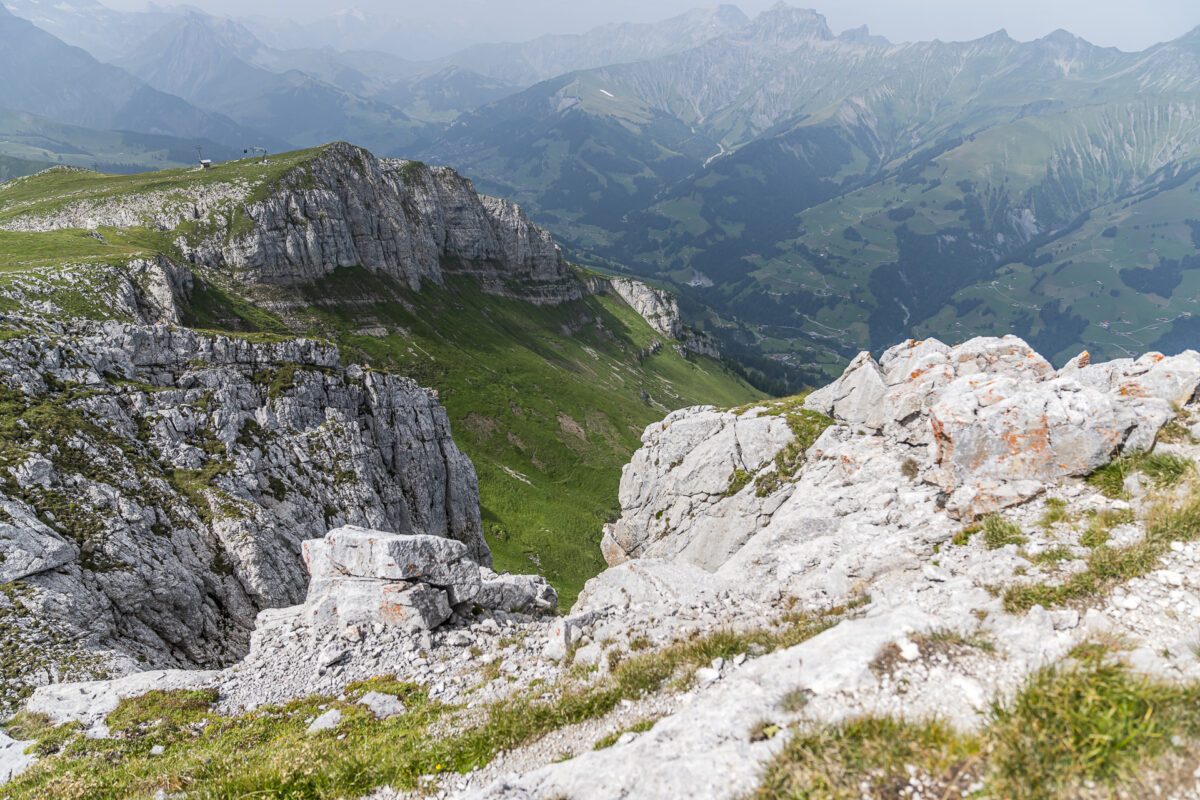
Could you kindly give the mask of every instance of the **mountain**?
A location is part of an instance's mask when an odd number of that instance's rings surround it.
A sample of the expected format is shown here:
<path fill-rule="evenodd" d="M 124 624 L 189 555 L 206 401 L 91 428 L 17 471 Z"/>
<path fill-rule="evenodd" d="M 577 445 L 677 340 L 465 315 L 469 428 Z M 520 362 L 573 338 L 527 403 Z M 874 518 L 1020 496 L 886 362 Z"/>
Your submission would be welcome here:
<path fill-rule="evenodd" d="M 158 91 L 121 69 L 98 62 L 83 50 L 69 46 L 27 21 L 14 16 L 0 6 L 0 69 L 7 78 L 0 87 L 0 106 L 36 114 L 67 123 L 100 129 L 120 129 L 159 135 L 204 138 L 237 147 L 262 137 L 261 133 L 240 125 L 226 117 L 202 110 L 177 97 Z"/>
<path fill-rule="evenodd" d="M 102 62 L 109 63 L 123 56 L 152 33 L 174 20 L 180 12 L 180 6 L 166 7 L 149 4 L 141 11 L 130 11 L 114 9 L 93 0 L 5 0 L 4 4 L 11 13 L 26 20 L 70 45 L 83 49 Z"/>
<path fill-rule="evenodd" d="M 147 169 L 194 165 L 197 160 L 196 146 L 200 144 L 204 156 L 216 160 L 229 160 L 241 152 L 207 140 L 185 139 L 120 131 L 104 131 L 65 124 L 24 112 L 0 109 L 0 154 L 26 160 L 27 169 L 19 174 L 28 174 L 51 165 L 65 164 L 122 173 L 143 171 Z"/>
<path fill-rule="evenodd" d="M 615 513 L 617 478 L 645 426 L 674 408 L 702 401 L 732 406 L 762 395 L 713 355 L 711 345 L 682 328 L 672 303 L 570 266 L 553 240 L 510 202 L 477 194 L 472 184 L 450 169 L 375 157 L 361 148 L 340 143 L 304 151 L 215 165 L 211 170 L 170 170 L 122 177 L 64 168 L 17 180 L 0 188 L 0 273 L 19 308 L 53 308 L 72 316 L 131 323 L 170 322 L 261 343 L 316 336 L 338 346 L 343 361 L 414 378 L 438 391 L 456 444 L 473 460 L 479 477 L 483 529 L 498 568 L 545 574 L 568 601 L 602 565 L 598 547 L 601 526 Z M 228 492 L 235 486 L 213 472 L 202 485 Z M 209 460 L 191 461 L 185 469 L 202 471 Z M 330 521 L 340 504 L 328 501 Z M 358 496 L 353 486 L 338 497 Z"/>
<path fill-rule="evenodd" d="M 295 69 L 276 74 L 251 63 L 266 48 L 241 25 L 198 14 L 186 14 L 159 30 L 117 63 L 163 92 L 179 95 L 198 106 L 220 112 L 243 124 L 300 147 L 353 136 L 372 148 L 396 155 L 415 139 L 417 125 L 393 105 L 364 99 Z"/>
<path fill-rule="evenodd" d="M 729 341 L 729 345 L 793 365 L 792 384 L 832 375 L 855 353 L 911 334 L 956 338 L 1017 330 L 1061 362 L 1086 344 L 1109 356 L 1152 344 L 1179 317 L 1179 331 L 1186 329 L 1185 300 L 1146 292 L 1147 282 L 1105 287 L 1125 295 L 1127 329 L 1142 332 L 1124 344 L 1106 331 L 1115 323 L 1113 307 L 1087 290 L 1100 276 L 1067 254 L 1061 241 L 1084 216 L 1125 210 L 1131 226 L 1164 226 L 1161 253 L 1114 265 L 1130 278 L 1192 256 L 1187 220 L 1200 216 L 1193 203 L 1149 207 L 1134 198 L 1187 181 L 1196 155 L 1195 101 L 1200 65 L 1195 33 L 1136 54 L 1096 47 L 1063 31 L 1023 44 L 1000 32 L 973 42 L 892 44 L 858 30 L 835 36 L 819 14 L 780 4 L 740 28 L 675 55 L 562 75 L 458 119 L 425 152 L 457 163 L 484 187 L 516 197 L 581 257 L 673 282 Z M 1020 296 L 993 291 L 998 280 Z"/>
<path fill-rule="evenodd" d="M 75 322 L 45 331 L 27 314 L 19 326 L 0 338 L 5 434 L 28 429 L 51 448 L 22 451 L 20 433 L 4 440 L 0 456 L 17 462 L 4 485 L 0 575 L 13 576 L 0 600 L 7 638 L 0 689 L 17 713 L 4 725 L 4 796 L 18 800 L 62 795 L 113 798 L 202 781 L 205 795 L 344 797 L 437 791 L 452 800 L 679 798 L 1098 797 L 1190 796 L 1200 780 L 1172 747 L 1195 729 L 1200 676 L 1194 621 L 1200 610 L 1200 491 L 1195 484 L 1200 353 L 1068 364 L 1059 371 L 1018 337 L 976 338 L 953 348 L 935 340 L 900 342 L 877 361 L 864 353 L 833 383 L 805 397 L 677 410 L 649 426 L 621 475 L 621 513 L 603 539 L 608 563 L 562 616 L 544 579 L 489 569 L 470 464 L 447 438 L 447 416 L 434 393 L 387 372 L 338 363 L 339 352 L 323 343 L 227 337 L 150 324 Z M 164 642 L 178 642 L 178 662 L 214 639 L 246 639 L 218 622 L 254 606 L 220 607 L 257 585 L 297 599 L 258 612 L 246 651 L 217 669 L 162 669 Z M 190 512 L 193 494 L 210 497 L 214 541 Z M 163 469 L 207 452 L 221 469 Z M 65 480 L 88 490 L 47 508 Z M 284 571 L 269 559 L 274 549 L 303 552 Z M 342 524 L 344 515 L 373 515 L 378 527 Z M 81 542 L 64 536 L 81 517 L 89 522 Z M 327 525 L 313 519 L 319 503 L 330 502 Z M 88 517 L 105 500 L 123 511 Z"/>
<path fill-rule="evenodd" d="M 749 21 L 741 10 L 731 5 L 723 5 L 713 8 L 697 9 L 669 19 L 652 23 L 628 23 L 603 25 L 578 35 L 547 35 L 525 42 L 476 45 L 432 62 L 449 64 L 516 86 L 526 86 L 571 72 L 614 64 L 646 60 L 684 51 L 741 28 Z"/>
<path fill-rule="evenodd" d="M 292 19 L 260 15 L 243 16 L 237 20 L 271 47 L 282 50 L 294 50 L 330 48 L 341 51 L 362 50 L 377 51 L 416 60 L 427 60 L 447 51 L 450 45 L 448 39 L 429 22 L 415 21 L 395 13 L 368 12 L 358 8 L 344 8 L 317 19 L 302 23 Z"/>

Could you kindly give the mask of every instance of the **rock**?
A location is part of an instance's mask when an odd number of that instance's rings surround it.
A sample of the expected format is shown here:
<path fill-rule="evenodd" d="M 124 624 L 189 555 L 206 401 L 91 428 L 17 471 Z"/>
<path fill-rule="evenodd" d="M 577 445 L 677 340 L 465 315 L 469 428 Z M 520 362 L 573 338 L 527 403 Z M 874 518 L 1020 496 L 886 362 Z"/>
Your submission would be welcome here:
<path fill-rule="evenodd" d="M 826 387 L 813 393 L 806 399 L 805 407 L 816 410 L 845 424 L 853 426 L 862 426 L 879 431 L 890 419 L 885 401 L 887 390 L 883 375 L 878 365 L 868 352 L 862 352 L 854 359 L 838 380 Z"/>
<path fill-rule="evenodd" d="M 7 583 L 62 567 L 73 562 L 76 556 L 76 550 L 60 536 L 27 511 L 23 504 L 6 503 L 1 506 L 5 516 L 13 522 L 0 522 L 0 583 Z"/>
<path fill-rule="evenodd" d="M 62 384 L 82 386 L 68 413 L 79 432 L 52 427 L 30 435 L 31 451 L 0 498 L 0 581 L 21 580 L 28 590 L 0 600 L 12 614 L 32 682 L 54 674 L 65 680 L 101 668 L 116 676 L 156 666 L 202 667 L 223 665 L 245 653 L 258 611 L 301 602 L 308 582 L 300 541 L 324 535 L 330 519 L 385 531 L 441 537 L 467 550 L 472 566 L 462 568 L 461 587 L 479 586 L 476 564 L 491 563 L 479 518 L 477 481 L 470 461 L 453 444 L 448 418 L 433 393 L 404 378 L 341 366 L 337 349 L 312 340 L 260 342 L 162 326 L 82 322 L 61 330 L 7 338 L 0 343 L 0 371 L 6 392 L 19 392 L 30 403 L 59 402 Z M 77 546 L 66 541 L 33 510 L 58 504 L 78 517 L 74 527 L 91 532 Z M 0 691 L 0 703 L 14 696 L 19 682 Z"/>
<path fill-rule="evenodd" d="M 920 657 L 921 653 L 919 646 L 908 638 L 901 638 L 896 643 L 899 649 L 899 656 L 906 661 L 915 661 Z"/>
<path fill-rule="evenodd" d="M 572 647 L 578 640 L 578 632 L 574 625 L 562 618 L 553 623 L 547 646 L 543 649 L 543 654 L 548 658 L 560 661 L 566 658 Z"/>
<path fill-rule="evenodd" d="M 317 662 L 320 667 L 326 667 L 331 666 L 343 660 L 347 656 L 347 651 L 336 644 L 332 643 L 322 649 L 317 658 Z"/>
<path fill-rule="evenodd" d="M 673 557 L 686 550 L 685 560 L 711 570 L 723 562 L 780 502 L 780 497 L 757 498 L 754 491 L 742 491 L 730 502 L 722 502 L 737 469 L 752 475 L 767 465 L 794 437 L 783 416 L 761 416 L 752 412 L 740 415 L 702 407 L 674 413 L 642 433 L 643 446 L 622 471 L 619 497 L 624 512 L 616 524 L 606 529 L 602 549 L 610 566 L 628 558 Z M 669 534 L 686 528 L 687 539 Z"/>
<path fill-rule="evenodd" d="M 198 690 L 213 687 L 219 673 L 212 671 L 158 670 L 138 673 L 114 680 L 54 684 L 37 688 L 25 705 L 25 710 L 32 714 L 44 714 L 56 725 L 77 721 L 86 729 L 101 723 L 119 704 L 121 700 L 140 696 L 152 691 Z"/>
<path fill-rule="evenodd" d="M 150 755 L 156 756 L 161 755 L 165 753 L 165 747 L 162 745 L 153 745 L 150 751 Z"/>
<path fill-rule="evenodd" d="M 720 358 L 720 351 L 715 341 L 710 337 L 690 329 L 683 322 L 675 296 L 668 292 L 628 278 L 611 277 L 604 281 L 610 288 L 641 316 L 645 319 L 652 328 L 665 336 L 680 342 L 683 350 L 716 358 Z"/>
<path fill-rule="evenodd" d="M 299 611 L 317 635 L 351 626 L 363 627 L 377 623 L 413 632 L 426 631 L 436 627 L 451 617 L 451 608 L 445 590 L 422 583 L 359 578 L 315 579 L 310 586 L 308 598 Z"/>
<path fill-rule="evenodd" d="M 342 720 L 342 712 L 338 709 L 331 709 L 326 711 L 316 718 L 306 729 L 306 734 L 312 736 L 322 732 L 335 730 L 340 724 Z"/>
<path fill-rule="evenodd" d="M 486 568 L 480 568 L 481 587 L 474 601 L 485 608 L 502 610 L 508 612 L 518 611 L 531 614 L 552 613 L 558 608 L 558 600 L 557 593 L 543 577 L 537 575 L 515 574 L 497 574 Z"/>
<path fill-rule="evenodd" d="M 950 573 L 939 566 L 931 564 L 927 564 L 922 569 L 922 573 L 926 579 L 935 582 L 944 582 L 950 579 Z"/>
<path fill-rule="evenodd" d="M 406 713 L 406 707 L 398 698 L 392 695 L 372 691 L 363 695 L 357 702 L 370 709 L 377 719 L 385 719 Z"/>
<path fill-rule="evenodd" d="M 324 574 L 328 570 L 335 574 L 353 577 L 392 580 L 419 581 L 445 589 L 451 605 L 473 600 L 480 590 L 479 565 L 470 559 L 468 546 L 448 538 L 424 535 L 401 535 L 369 530 L 355 526 L 345 526 L 328 532 L 319 544 L 306 543 L 306 556 L 313 574 Z M 328 559 L 329 565 L 314 564 L 323 559 Z"/>
<path fill-rule="evenodd" d="M 1070 476 L 1087 474 L 1109 461 L 1126 440 L 1126 434 L 1138 424 L 1135 413 L 1115 399 L 1066 377 L 1039 382 L 1015 375 L 982 373 L 957 379 L 944 390 L 930 413 L 942 474 L 941 487 L 952 494 L 947 508 L 965 517 L 995 511 L 1025 499 Z"/>
<path fill-rule="evenodd" d="M 35 743 L 31 741 L 15 741 L 0 730 L 0 787 L 23 773 L 37 761 L 37 755 L 24 752 Z"/>

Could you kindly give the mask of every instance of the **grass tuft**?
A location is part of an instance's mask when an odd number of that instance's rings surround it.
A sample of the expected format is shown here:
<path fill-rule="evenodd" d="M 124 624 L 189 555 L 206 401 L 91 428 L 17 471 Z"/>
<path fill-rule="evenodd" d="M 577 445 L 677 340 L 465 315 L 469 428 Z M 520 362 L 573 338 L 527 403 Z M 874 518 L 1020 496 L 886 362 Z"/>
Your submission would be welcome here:
<path fill-rule="evenodd" d="M 982 529 L 986 546 L 990 550 L 995 550 L 1010 544 L 1018 545 L 1026 543 L 1027 539 L 1017 524 L 996 514 L 991 514 L 982 518 Z"/>
<path fill-rule="evenodd" d="M 1189 497 L 1179 506 L 1163 501 L 1151 509 L 1146 519 L 1146 532 L 1142 541 L 1122 548 L 1111 548 L 1105 544 L 1097 544 L 1087 559 L 1087 569 L 1070 576 L 1064 583 L 1053 585 L 1012 585 L 1004 591 L 1004 608 L 1010 613 L 1022 613 L 1037 605 L 1049 608 L 1097 596 L 1119 584 L 1143 575 L 1154 569 L 1173 541 L 1193 541 L 1200 537 L 1200 493 L 1194 485 Z M 1096 535 L 1088 539 L 1095 542 L 1100 538 Z"/>
<path fill-rule="evenodd" d="M 1171 453 L 1134 453 L 1116 459 L 1099 468 L 1086 478 L 1086 482 L 1111 499 L 1128 499 L 1129 495 L 1124 486 L 1125 479 L 1137 472 L 1142 472 L 1156 489 L 1168 488 L 1177 484 L 1190 472 L 1194 469 L 1194 461 Z"/>

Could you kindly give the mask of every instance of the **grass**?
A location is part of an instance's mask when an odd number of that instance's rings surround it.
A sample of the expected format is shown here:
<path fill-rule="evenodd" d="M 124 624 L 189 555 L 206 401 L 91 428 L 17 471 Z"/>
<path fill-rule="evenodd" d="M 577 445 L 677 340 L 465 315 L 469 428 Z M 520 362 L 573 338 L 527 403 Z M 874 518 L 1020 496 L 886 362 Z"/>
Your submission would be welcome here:
<path fill-rule="evenodd" d="M 340 344 L 344 360 L 403 374 L 437 390 L 450 419 L 456 444 L 473 460 L 479 479 L 484 530 L 498 569 L 544 574 L 560 593 L 560 605 L 567 608 L 586 581 L 605 567 L 599 549 L 601 527 L 619 514 L 617 494 L 621 469 L 638 446 L 643 429 L 675 408 L 701 403 L 725 405 L 758 398 L 762 395 L 719 364 L 706 358 L 684 359 L 668 346 L 648 358 L 638 356 L 658 335 L 620 299 L 604 296 L 544 307 L 484 294 L 473 278 L 449 276 L 445 288 L 429 284 L 417 293 L 389 278 L 358 269 L 344 269 L 305 289 L 291 323 Z M 387 332 L 363 333 L 368 322 Z"/>
<path fill-rule="evenodd" d="M 862 717 L 836 726 L 802 727 L 768 769 L 756 799 L 806 798 L 828 800 L 908 796 L 911 775 L 921 778 L 923 797 L 963 797 L 972 783 L 983 783 L 982 797 L 1035 800 L 1072 796 L 1094 783 L 1108 788 L 1142 786 L 1161 758 L 1173 750 L 1172 737 L 1200 735 L 1200 688 L 1166 684 L 1135 674 L 1108 659 L 1108 648 L 1097 648 L 1078 659 L 1065 661 L 1036 672 L 1013 698 L 993 703 L 985 726 L 976 733 L 959 733 L 940 721 L 909 722 L 887 717 Z"/>
<path fill-rule="evenodd" d="M 1091 511 L 1087 513 L 1087 526 L 1079 541 L 1083 546 L 1094 549 L 1107 543 L 1111 529 L 1119 525 L 1132 523 L 1135 518 L 1132 509 Z"/>
<path fill-rule="evenodd" d="M 1099 531 L 1086 539 L 1097 543 L 1086 561 L 1087 569 L 1071 575 L 1064 583 L 1051 585 L 1024 584 L 1010 586 L 1003 593 L 1004 608 L 1011 613 L 1022 613 L 1037 605 L 1049 608 L 1099 596 L 1118 584 L 1143 575 L 1154 569 L 1173 541 L 1187 542 L 1200 538 L 1200 493 L 1194 485 L 1189 495 L 1179 506 L 1163 501 L 1153 507 L 1147 517 L 1145 535 L 1141 541 L 1124 547 L 1112 548 L 1100 541 Z"/>
<path fill-rule="evenodd" d="M 1139 472 L 1146 476 L 1154 488 L 1168 488 L 1175 485 L 1194 469 L 1194 461 L 1171 453 L 1135 453 L 1115 459 L 1097 470 L 1087 477 L 1086 482 L 1111 499 L 1128 499 L 1129 494 L 1124 487 L 1125 478 Z"/>
<path fill-rule="evenodd" d="M 769 404 L 763 412 L 762 416 L 784 416 L 794 438 L 774 458 L 775 470 L 760 475 L 755 479 L 756 497 L 767 497 L 793 478 L 803 463 L 805 453 L 834 421 L 830 418 L 802 407 L 807 394 L 801 394 Z M 740 409 L 735 409 L 733 413 L 744 413 L 750 406 L 745 406 Z"/>
<path fill-rule="evenodd" d="M 69 204 L 81 201 L 104 202 L 126 196 L 158 192 L 183 195 L 197 187 L 235 182 L 248 184 L 252 189 L 248 202 L 262 196 L 290 170 L 320 154 L 324 148 L 320 147 L 273 155 L 269 164 L 262 165 L 254 157 L 220 164 L 209 170 L 201 170 L 191 167 L 162 170 L 130 175 L 113 175 L 83 170 L 51 170 L 0 186 L 0 222 L 31 214 L 39 215 L 53 212 Z"/>
<path fill-rule="evenodd" d="M 982 531 L 987 549 L 992 550 L 998 549 L 1007 545 L 1019 545 L 1027 542 L 1027 538 L 1016 523 L 995 514 L 985 515 L 981 520 Z"/>
<path fill-rule="evenodd" d="M 596 684 L 580 686 L 564 681 L 545 701 L 546 686 L 484 707 L 483 714 L 457 718 L 460 709 L 432 701 L 420 687 L 385 677 L 350 685 L 345 700 L 316 696 L 230 718 L 214 711 L 214 692 L 156 692 L 124 702 L 107 719 L 113 739 L 83 739 L 77 725 L 56 727 L 39 718 L 19 716 L 9 728 L 11 734 L 32 737 L 46 757 L 5 789 L 8 800 L 148 797 L 160 789 L 206 800 L 230 800 L 247 797 L 304 800 L 361 796 L 386 783 L 403 790 L 419 790 L 422 776 L 449 771 L 466 772 L 489 763 L 497 753 L 527 744 L 559 728 L 601 717 L 627 701 L 670 688 L 686 688 L 694 671 L 719 657 L 793 646 L 830 627 L 853 609 L 848 606 L 820 615 L 793 615 L 772 628 L 745 632 L 723 631 L 626 658 Z M 352 701 L 369 690 L 397 695 L 409 709 L 405 715 L 380 722 Z M 306 736 L 307 722 L 327 708 L 341 708 L 345 718 L 336 732 Z M 155 744 L 166 748 L 161 756 L 149 754 Z M 654 722 L 647 719 L 632 729 L 647 729 Z"/>
<path fill-rule="evenodd" d="M 1067 502 L 1059 498 L 1047 498 L 1045 501 L 1046 510 L 1039 521 L 1039 526 L 1048 531 L 1051 530 L 1054 524 L 1062 522 L 1070 522 L 1072 517 L 1067 510 Z"/>
<path fill-rule="evenodd" d="M 646 719 L 638 722 L 626 728 L 615 731 L 600 738 L 593 746 L 592 750 L 601 750 L 613 746 L 625 733 L 642 733 L 651 729 L 657 720 L 655 719 Z"/>
<path fill-rule="evenodd" d="M 1042 565 L 1054 565 L 1061 561 L 1073 559 L 1074 555 L 1069 548 L 1062 545 L 1049 548 L 1029 557 L 1030 561 L 1035 564 Z"/>

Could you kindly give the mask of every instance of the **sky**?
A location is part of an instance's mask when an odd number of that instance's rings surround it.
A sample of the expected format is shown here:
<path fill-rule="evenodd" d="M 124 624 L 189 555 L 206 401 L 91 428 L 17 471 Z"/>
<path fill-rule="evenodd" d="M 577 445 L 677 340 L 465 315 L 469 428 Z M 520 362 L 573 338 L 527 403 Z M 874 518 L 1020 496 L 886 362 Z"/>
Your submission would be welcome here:
<path fill-rule="evenodd" d="M 793 0 L 792 4 L 812 8 L 825 15 L 835 33 L 866 24 L 872 32 L 897 42 L 938 38 L 945 41 L 974 39 L 1003 28 L 1018 41 L 1038 38 L 1061 27 L 1095 44 L 1133 51 L 1179 36 L 1200 25 L 1200 4 L 1195 0 L 1143 0 L 1135 4 L 1122 0 L 824 0 Z M 644 22 L 667 18 L 692 8 L 717 5 L 703 0 L 436 0 L 334 0 L 188 0 L 191 4 L 217 14 L 240 16 L 255 14 L 296 19 L 315 19 L 349 6 L 406 20 L 426 30 L 452 48 L 483 41 L 519 41 L 550 33 L 576 33 L 609 22 Z M 734 3 L 751 17 L 774 4 L 775 0 L 746 0 Z M 101 0 L 105 5 L 132 10 L 145 8 L 145 0 Z"/>

